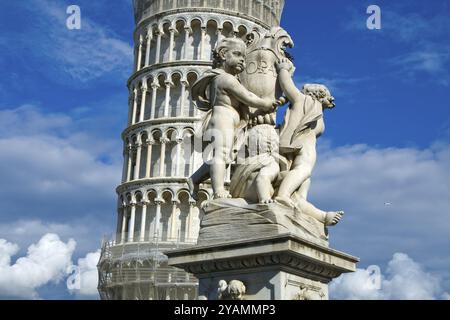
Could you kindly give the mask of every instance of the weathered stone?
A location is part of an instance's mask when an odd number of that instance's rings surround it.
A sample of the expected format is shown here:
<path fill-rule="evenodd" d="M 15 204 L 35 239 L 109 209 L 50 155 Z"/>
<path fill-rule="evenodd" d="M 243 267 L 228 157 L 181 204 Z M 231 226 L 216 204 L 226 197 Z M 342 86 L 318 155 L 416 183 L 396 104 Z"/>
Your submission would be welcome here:
<path fill-rule="evenodd" d="M 357 258 L 303 239 L 293 235 L 288 234 L 279 236 L 255 238 L 248 240 L 235 240 L 220 244 L 214 243 L 195 247 L 183 250 L 177 250 L 166 252 L 169 258 L 169 264 L 181 268 L 195 275 L 199 280 L 199 295 L 212 300 L 218 299 L 218 287 L 221 280 L 228 282 L 238 280 L 246 287 L 244 300 L 295 300 L 328 299 L 328 292 L 327 283 L 344 273 L 355 271 Z"/>
<path fill-rule="evenodd" d="M 275 236 L 286 234 L 292 234 L 312 242 L 327 247 L 328 243 L 324 225 L 312 217 L 302 214 L 294 209 L 276 203 L 268 204 L 249 204 L 243 199 L 221 199 L 208 202 L 203 209 L 204 214 L 201 223 L 201 227 L 198 240 L 198 245 L 220 244 L 238 240 L 250 240 L 256 238 Z"/>

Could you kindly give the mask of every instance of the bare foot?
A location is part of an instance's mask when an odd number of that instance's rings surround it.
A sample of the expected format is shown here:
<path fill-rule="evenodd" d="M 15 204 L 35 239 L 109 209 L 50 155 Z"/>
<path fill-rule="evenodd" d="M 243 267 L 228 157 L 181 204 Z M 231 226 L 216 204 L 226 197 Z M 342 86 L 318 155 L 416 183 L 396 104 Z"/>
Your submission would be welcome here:
<path fill-rule="evenodd" d="M 344 214 L 344 212 L 342 211 L 339 211 L 335 212 L 329 212 L 326 214 L 325 221 L 325 225 L 328 226 L 332 226 L 336 225 L 340 221 Z"/>
<path fill-rule="evenodd" d="M 213 198 L 216 199 L 225 199 L 232 198 L 231 194 L 228 191 L 224 190 L 219 190 L 219 191 L 215 193 Z"/>
<path fill-rule="evenodd" d="M 260 200 L 259 204 L 260 203 L 261 204 L 270 204 L 275 202 L 275 200 L 271 199 L 263 199 L 265 200 Z"/>
<path fill-rule="evenodd" d="M 275 201 L 285 206 L 292 208 L 296 207 L 295 206 L 294 202 L 289 198 L 284 196 L 277 196 L 275 199 Z"/>
<path fill-rule="evenodd" d="M 192 179 L 193 178 L 188 178 L 187 182 L 190 193 L 192 198 L 197 201 L 199 200 L 198 197 L 199 185 L 194 183 Z"/>

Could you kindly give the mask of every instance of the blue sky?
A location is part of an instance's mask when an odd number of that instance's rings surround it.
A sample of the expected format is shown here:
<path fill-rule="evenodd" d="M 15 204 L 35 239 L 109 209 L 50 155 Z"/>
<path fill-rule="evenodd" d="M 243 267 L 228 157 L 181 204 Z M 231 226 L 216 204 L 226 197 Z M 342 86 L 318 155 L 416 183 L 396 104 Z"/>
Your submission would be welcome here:
<path fill-rule="evenodd" d="M 450 43 L 450 2 L 440 0 L 424 1 L 307 1 L 287 0 L 281 25 L 292 35 L 296 45 L 291 51 L 295 58 L 297 83 L 318 82 L 327 84 L 336 98 L 337 108 L 326 113 L 326 133 L 319 141 L 319 160 L 314 174 L 311 201 L 326 210 L 345 209 L 345 220 L 330 233 L 333 247 L 361 257 L 360 276 L 369 265 L 379 265 L 383 273 L 385 287 L 377 298 L 403 298 L 395 284 L 409 285 L 424 297 L 445 298 L 450 290 L 450 258 L 448 254 L 450 226 Z M 128 96 L 126 81 L 132 70 L 132 35 L 134 24 L 130 0 L 105 1 L 25 0 L 0 2 L 0 65 L 3 74 L 0 80 L 0 237 L 0 254 L 10 258 L 7 264 L 0 258 L 0 268 L 6 272 L 21 257 L 31 259 L 34 250 L 27 249 L 31 244 L 52 245 L 60 249 L 65 259 L 56 262 L 50 276 L 23 287 L 20 292 L 10 292 L 6 287 L 7 281 L 0 276 L 0 297 L 67 299 L 95 297 L 87 292 L 68 292 L 65 285 L 66 274 L 62 271 L 68 264 L 86 265 L 86 254 L 97 251 L 102 235 L 112 233 L 115 227 L 115 188 L 120 181 L 122 163 L 120 134 L 126 125 Z M 66 9 L 69 4 L 79 4 L 82 15 L 82 30 L 66 29 Z M 382 14 L 382 30 L 368 30 L 366 9 L 371 3 L 380 6 Z M 343 280 L 335 297 L 373 297 L 366 293 L 354 292 Z M 410 270 L 416 277 L 404 278 L 399 270 Z M 58 234 L 59 239 L 42 237 L 49 233 Z M 362 279 L 349 279 L 347 283 L 356 285 Z M 74 239 L 76 246 L 72 248 L 68 239 Z M 430 279 L 427 286 L 418 279 Z"/>

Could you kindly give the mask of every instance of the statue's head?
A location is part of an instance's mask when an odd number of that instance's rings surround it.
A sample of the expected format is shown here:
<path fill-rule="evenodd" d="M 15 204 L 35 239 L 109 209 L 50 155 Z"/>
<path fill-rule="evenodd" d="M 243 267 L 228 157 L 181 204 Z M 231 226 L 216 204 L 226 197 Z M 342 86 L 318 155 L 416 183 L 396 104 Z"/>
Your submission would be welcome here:
<path fill-rule="evenodd" d="M 218 43 L 216 47 L 213 51 L 213 68 L 222 68 L 227 72 L 231 74 L 236 75 L 243 72 L 245 68 L 246 45 L 244 41 L 239 38 L 225 38 Z"/>
<path fill-rule="evenodd" d="M 305 84 L 302 89 L 301 92 L 312 97 L 312 98 L 317 100 L 322 104 L 323 108 L 333 108 L 335 107 L 334 98 L 331 94 L 329 90 L 325 85 L 319 84 Z"/>
<path fill-rule="evenodd" d="M 242 300 L 246 292 L 246 288 L 243 282 L 236 280 L 231 280 L 228 286 L 230 298 L 233 300 Z"/>

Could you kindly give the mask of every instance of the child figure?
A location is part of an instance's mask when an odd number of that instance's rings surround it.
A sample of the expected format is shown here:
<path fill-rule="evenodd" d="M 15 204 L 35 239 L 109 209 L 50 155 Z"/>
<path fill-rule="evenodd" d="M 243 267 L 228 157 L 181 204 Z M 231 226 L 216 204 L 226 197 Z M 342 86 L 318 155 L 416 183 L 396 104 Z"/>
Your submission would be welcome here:
<path fill-rule="evenodd" d="M 203 164 L 187 181 L 192 195 L 195 199 L 200 183 L 211 177 L 214 199 L 231 198 L 230 194 L 225 188 L 224 184 L 227 168 L 234 159 L 233 150 L 238 130 L 246 126 L 244 119 L 247 118 L 245 108 L 251 107 L 260 109 L 269 113 L 274 111 L 277 105 L 272 99 L 264 99 L 260 98 L 248 90 L 239 82 L 237 75 L 245 70 L 246 43 L 238 38 L 226 38 L 219 43 L 213 53 L 213 69 L 207 72 L 193 85 L 192 92 L 193 99 L 197 102 L 197 107 L 203 111 L 207 111 L 203 124 L 203 138 L 214 138 L 210 146 L 213 150 L 213 160 Z"/>
<path fill-rule="evenodd" d="M 291 169 L 284 175 L 275 200 L 279 203 L 291 207 L 297 207 L 303 212 L 313 217 L 327 225 L 336 225 L 343 216 L 344 211 L 337 211 L 325 212 L 315 207 L 307 201 L 307 196 L 311 182 L 310 178 L 316 162 L 316 140 L 323 134 L 325 127 L 323 116 L 323 110 L 335 108 L 334 98 L 326 87 L 320 84 L 306 84 L 301 91 L 297 89 L 292 78 L 292 70 L 293 66 L 290 61 L 286 60 L 278 64 L 280 85 L 291 103 L 291 107 L 286 114 L 285 121 L 281 127 L 280 140 L 280 152 L 292 161 Z"/>
<path fill-rule="evenodd" d="M 248 132 L 248 156 L 243 164 L 238 164 L 236 168 L 230 184 L 230 189 L 231 193 L 234 198 L 243 198 L 249 203 L 269 204 L 274 202 L 273 197 L 275 191 L 273 186 L 280 173 L 280 169 L 287 170 L 288 164 L 286 159 L 278 154 L 279 138 L 278 133 L 272 125 L 262 124 L 251 128 Z"/>

